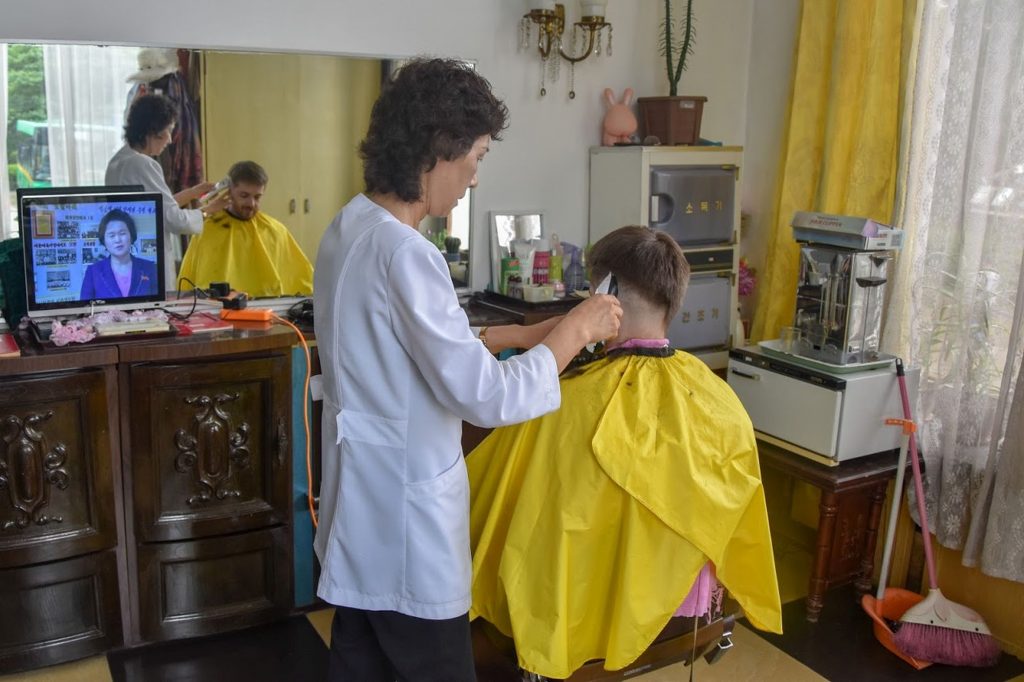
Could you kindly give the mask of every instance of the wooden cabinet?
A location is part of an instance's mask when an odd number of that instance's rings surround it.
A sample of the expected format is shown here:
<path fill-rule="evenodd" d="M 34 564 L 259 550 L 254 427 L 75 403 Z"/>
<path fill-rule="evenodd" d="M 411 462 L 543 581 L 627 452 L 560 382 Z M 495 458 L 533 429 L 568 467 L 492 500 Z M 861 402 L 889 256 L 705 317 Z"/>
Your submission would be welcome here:
<path fill-rule="evenodd" d="M 148 543 L 139 545 L 137 557 L 140 607 L 140 631 L 143 641 L 153 641 L 209 634 L 246 627 L 286 615 L 291 603 L 291 563 L 290 536 L 286 527 L 278 526 L 270 529 L 197 540 L 167 543 Z"/>
<path fill-rule="evenodd" d="M 259 359 L 210 361 L 199 364 L 168 364 L 129 366 L 128 413 L 131 421 L 132 491 L 136 537 L 143 542 L 182 540 L 256 529 L 287 522 L 288 514 L 290 451 L 290 370 L 287 355 Z"/>
<path fill-rule="evenodd" d="M 227 631 L 285 616 L 292 605 L 291 422 L 291 332 L 282 326 L 198 336 L 116 343 L 84 351 L 0 360 L 0 674 L 68 661 L 122 646 Z"/>
<path fill-rule="evenodd" d="M 742 148 L 706 146 L 634 147 L 594 147 L 590 154 L 589 241 L 593 243 L 617 228 L 628 225 L 645 225 L 668 234 L 680 244 L 691 267 L 691 277 L 682 307 L 670 322 L 667 334 L 673 347 L 684 349 L 699 357 L 714 369 L 725 369 L 730 347 L 743 344 L 738 312 L 738 285 L 740 218 L 740 173 L 742 166 Z"/>
<path fill-rule="evenodd" d="M 115 548 L 118 544 L 116 520 L 118 447 L 114 405 L 116 352 L 71 353 L 60 362 L 45 358 L 31 358 L 19 363 L 0 362 L 0 672 L 52 664 L 100 652 L 123 643 Z"/>
<path fill-rule="evenodd" d="M 291 606 L 291 374 L 289 334 L 280 348 L 257 351 L 244 343 L 218 349 L 196 358 L 187 343 L 135 347 L 121 355 L 121 412 L 128 426 L 124 437 L 131 455 L 125 462 L 130 583 L 136 591 L 137 627 L 131 640 L 154 641 L 212 633 L 260 623 L 285 614 Z"/>

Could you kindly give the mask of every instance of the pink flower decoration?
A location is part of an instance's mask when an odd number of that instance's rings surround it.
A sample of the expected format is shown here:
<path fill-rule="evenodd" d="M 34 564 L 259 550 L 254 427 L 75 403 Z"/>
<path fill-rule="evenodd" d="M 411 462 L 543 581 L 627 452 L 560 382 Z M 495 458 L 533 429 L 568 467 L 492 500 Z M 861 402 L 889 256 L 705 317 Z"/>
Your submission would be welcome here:
<path fill-rule="evenodd" d="M 740 259 L 739 265 L 738 292 L 739 296 L 749 296 L 754 292 L 756 285 L 756 271 L 748 265 L 745 257 Z"/>

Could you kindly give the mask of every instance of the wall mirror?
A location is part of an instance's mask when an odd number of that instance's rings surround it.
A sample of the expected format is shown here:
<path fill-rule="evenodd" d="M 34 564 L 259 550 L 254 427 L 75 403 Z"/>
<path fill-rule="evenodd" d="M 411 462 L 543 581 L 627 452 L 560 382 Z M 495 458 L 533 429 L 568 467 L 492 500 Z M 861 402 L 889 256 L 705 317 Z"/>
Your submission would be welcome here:
<path fill-rule="evenodd" d="M 313 264 L 320 238 L 337 211 L 364 187 L 358 145 L 366 131 L 373 102 L 395 60 L 313 54 L 178 50 L 179 68 L 193 104 L 200 143 L 193 159 L 178 159 L 178 163 L 201 163 L 203 178 L 215 183 L 235 161 L 250 159 L 266 168 L 270 179 L 260 208 L 286 225 Z M 152 76 L 158 86 L 166 72 L 156 68 L 141 74 L 140 48 L 123 46 L 9 44 L 0 66 L 6 68 L 8 91 L 0 94 L 10 122 L 0 134 L 6 142 L 10 183 L 10 213 L 4 216 L 4 235 L 17 234 L 14 190 L 20 186 L 102 185 L 107 162 L 122 144 L 122 121 L 133 90 L 144 76 Z M 448 218 L 426 219 L 418 229 L 442 250 L 455 249 L 446 255 L 457 288 L 469 285 L 471 189 Z"/>
<path fill-rule="evenodd" d="M 508 257 L 512 254 L 516 241 L 525 242 L 537 240 L 544 236 L 543 223 L 543 212 L 535 210 L 490 211 L 491 271 L 491 288 L 495 291 L 499 290 L 501 266 L 501 260 Z"/>

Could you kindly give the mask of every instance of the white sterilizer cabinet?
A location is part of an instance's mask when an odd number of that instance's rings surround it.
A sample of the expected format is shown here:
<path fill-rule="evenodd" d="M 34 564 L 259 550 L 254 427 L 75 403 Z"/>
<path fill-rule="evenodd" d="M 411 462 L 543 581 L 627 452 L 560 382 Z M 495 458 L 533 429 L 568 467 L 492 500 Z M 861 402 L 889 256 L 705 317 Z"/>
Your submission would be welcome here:
<path fill-rule="evenodd" d="M 593 147 L 590 154 L 589 242 L 593 243 L 619 226 L 639 224 L 668 232 L 683 248 L 693 273 L 682 309 L 670 323 L 669 334 L 673 346 L 687 350 L 701 357 L 715 369 L 727 366 L 729 348 L 744 341 L 733 336 L 738 324 L 737 276 L 739 260 L 740 191 L 741 147 L 671 147 L 625 146 L 621 147 Z"/>

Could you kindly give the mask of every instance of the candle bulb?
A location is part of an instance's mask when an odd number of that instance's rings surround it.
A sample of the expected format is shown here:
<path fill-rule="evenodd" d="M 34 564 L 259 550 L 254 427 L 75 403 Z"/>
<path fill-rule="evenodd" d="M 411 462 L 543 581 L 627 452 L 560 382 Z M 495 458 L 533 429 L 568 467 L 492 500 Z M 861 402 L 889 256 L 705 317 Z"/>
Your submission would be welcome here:
<path fill-rule="evenodd" d="M 581 10 L 581 15 L 585 17 L 604 17 L 606 12 L 607 0 L 580 0 Z"/>
<path fill-rule="evenodd" d="M 556 3 L 555 0 L 526 0 L 526 6 L 528 11 L 539 10 L 554 12 Z"/>

